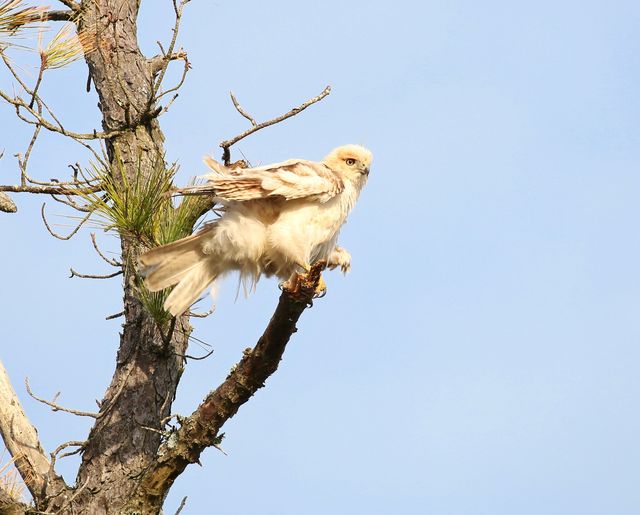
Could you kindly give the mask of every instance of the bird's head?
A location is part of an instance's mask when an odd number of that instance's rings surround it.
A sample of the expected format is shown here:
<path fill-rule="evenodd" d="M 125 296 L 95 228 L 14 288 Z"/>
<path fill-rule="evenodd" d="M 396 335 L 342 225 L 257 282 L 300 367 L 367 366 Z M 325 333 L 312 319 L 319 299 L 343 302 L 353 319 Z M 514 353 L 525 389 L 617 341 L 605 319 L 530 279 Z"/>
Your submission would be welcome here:
<path fill-rule="evenodd" d="M 368 176 L 372 160 L 372 153 L 367 149 L 359 145 L 349 144 L 337 148 L 331 151 L 325 158 L 323 162 L 330 168 L 341 173 L 346 177 L 355 182 L 364 182 Z"/>

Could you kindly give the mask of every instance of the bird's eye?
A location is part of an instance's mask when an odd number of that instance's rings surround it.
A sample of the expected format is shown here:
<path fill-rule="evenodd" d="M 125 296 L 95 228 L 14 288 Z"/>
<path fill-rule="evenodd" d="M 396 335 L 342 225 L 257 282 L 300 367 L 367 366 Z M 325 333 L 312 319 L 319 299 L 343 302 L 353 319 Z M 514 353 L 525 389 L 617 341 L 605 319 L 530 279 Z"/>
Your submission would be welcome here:
<path fill-rule="evenodd" d="M 351 166 L 355 165 L 356 161 L 356 160 L 352 158 L 349 158 L 345 160 L 345 161 L 347 165 Z"/>

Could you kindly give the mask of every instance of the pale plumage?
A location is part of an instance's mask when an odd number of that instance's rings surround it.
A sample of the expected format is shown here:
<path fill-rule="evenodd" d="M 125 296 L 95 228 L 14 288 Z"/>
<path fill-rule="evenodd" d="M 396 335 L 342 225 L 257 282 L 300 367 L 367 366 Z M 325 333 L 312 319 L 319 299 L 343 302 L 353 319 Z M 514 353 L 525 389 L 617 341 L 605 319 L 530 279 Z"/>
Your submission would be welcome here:
<path fill-rule="evenodd" d="M 358 145 L 347 145 L 334 150 L 320 163 L 302 160 L 292 160 L 261 167 L 233 170 L 207 157 L 204 162 L 212 169 L 206 184 L 180 190 L 187 194 L 212 194 L 224 207 L 223 217 L 209 223 L 198 233 L 173 243 L 151 250 L 139 258 L 142 273 L 146 276 L 145 284 L 151 292 L 177 284 L 165 302 L 165 308 L 175 316 L 183 313 L 215 279 L 228 272 L 238 270 L 245 284 L 255 285 L 261 275 L 276 276 L 284 281 L 305 270 L 316 261 L 326 260 L 331 268 L 339 266 L 346 272 L 350 266 L 350 254 L 336 245 L 338 233 L 367 179 L 373 155 L 368 150 Z"/>

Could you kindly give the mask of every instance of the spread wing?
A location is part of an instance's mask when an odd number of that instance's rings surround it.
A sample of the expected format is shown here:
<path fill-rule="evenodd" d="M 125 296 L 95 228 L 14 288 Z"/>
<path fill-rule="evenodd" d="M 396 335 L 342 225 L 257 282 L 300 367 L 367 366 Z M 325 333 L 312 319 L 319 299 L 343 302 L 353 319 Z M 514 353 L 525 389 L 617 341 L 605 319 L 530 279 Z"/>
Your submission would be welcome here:
<path fill-rule="evenodd" d="M 205 176 L 209 181 L 205 184 L 183 189 L 178 191 L 185 194 L 198 194 L 211 193 L 222 200 L 244 201 L 277 197 L 291 200 L 304 198 L 324 203 L 343 191 L 344 187 L 343 180 L 334 172 L 324 164 L 302 160 L 290 160 L 270 165 L 252 168 L 238 169 L 232 169 L 224 166 L 210 158 L 205 158 L 205 163 L 215 172 Z"/>

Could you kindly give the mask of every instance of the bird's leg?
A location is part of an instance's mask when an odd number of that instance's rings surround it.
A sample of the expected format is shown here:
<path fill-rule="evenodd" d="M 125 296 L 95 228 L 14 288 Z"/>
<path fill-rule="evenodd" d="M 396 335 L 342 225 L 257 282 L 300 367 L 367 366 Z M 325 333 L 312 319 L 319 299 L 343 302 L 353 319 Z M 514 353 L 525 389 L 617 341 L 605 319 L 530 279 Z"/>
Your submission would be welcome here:
<path fill-rule="evenodd" d="M 326 283 L 322 275 L 319 276 L 318 284 L 315 290 L 314 298 L 321 298 L 325 296 L 326 295 L 327 287 Z"/>
<path fill-rule="evenodd" d="M 328 268 L 332 270 L 339 266 L 345 275 L 350 269 L 351 265 L 351 256 L 349 252 L 345 249 L 341 247 L 336 246 L 329 256 L 327 264 Z"/>

